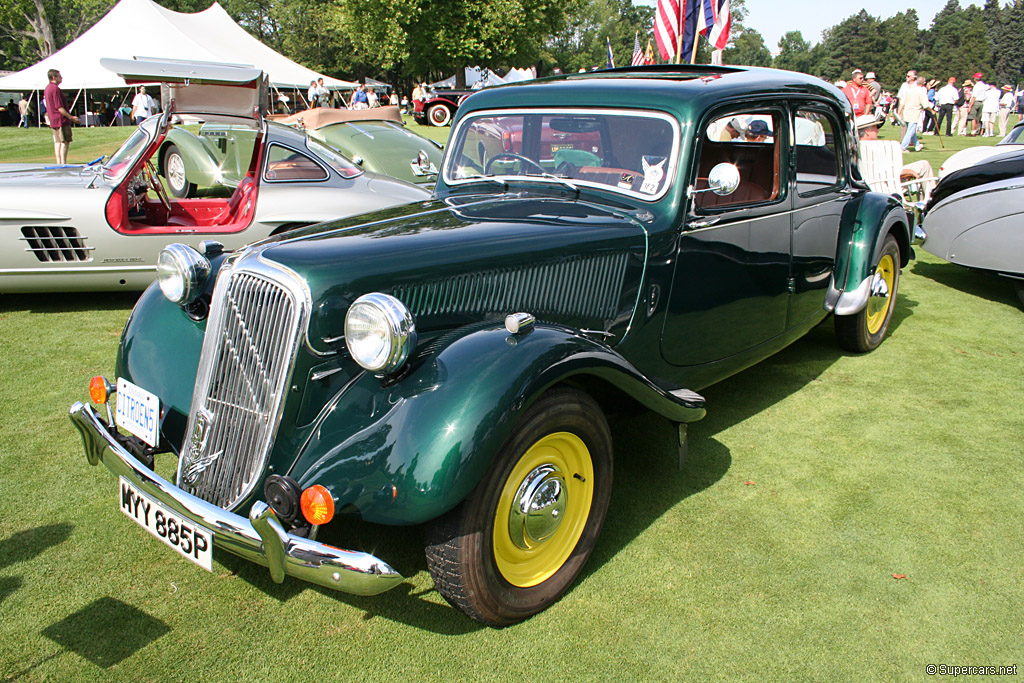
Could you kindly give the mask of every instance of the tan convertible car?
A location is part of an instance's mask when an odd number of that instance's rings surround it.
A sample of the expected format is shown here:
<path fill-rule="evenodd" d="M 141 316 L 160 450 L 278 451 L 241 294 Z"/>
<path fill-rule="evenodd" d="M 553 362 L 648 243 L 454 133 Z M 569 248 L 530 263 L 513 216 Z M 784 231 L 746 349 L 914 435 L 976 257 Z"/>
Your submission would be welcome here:
<path fill-rule="evenodd" d="M 369 172 L 300 130 L 266 121 L 267 79 L 259 69 L 215 64 L 109 59 L 102 63 L 132 83 L 160 82 L 165 111 L 145 121 L 109 159 L 83 166 L 0 164 L 0 238 L 8 244 L 0 249 L 0 293 L 142 289 L 155 279 L 158 253 L 168 243 L 182 242 L 196 246 L 209 239 L 232 249 L 288 229 L 428 198 L 426 190 L 403 181 Z M 171 196 L 157 177 L 155 153 L 173 125 L 213 121 L 250 125 L 256 132 L 252 147 L 239 150 L 247 172 L 228 195 L 179 198 Z"/>

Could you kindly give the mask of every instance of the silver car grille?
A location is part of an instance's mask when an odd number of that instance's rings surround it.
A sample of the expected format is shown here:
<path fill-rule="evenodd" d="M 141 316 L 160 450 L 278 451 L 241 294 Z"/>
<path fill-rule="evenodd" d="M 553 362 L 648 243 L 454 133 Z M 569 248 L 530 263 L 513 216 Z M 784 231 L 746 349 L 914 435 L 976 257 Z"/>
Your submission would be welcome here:
<path fill-rule="evenodd" d="M 231 509 L 249 495 L 266 467 L 277 426 L 284 393 L 289 383 L 294 356 L 306 310 L 299 291 L 284 273 L 257 262 L 255 270 L 239 268 L 218 282 L 214 295 L 187 428 L 178 468 L 178 485 L 184 490 L 225 509 Z"/>
<path fill-rule="evenodd" d="M 26 251 L 33 253 L 40 262 L 48 263 L 53 262 L 83 262 L 92 260 L 90 252 L 95 248 L 86 246 L 85 240 L 74 227 L 60 226 L 23 226 L 21 241 L 27 242 Z"/>

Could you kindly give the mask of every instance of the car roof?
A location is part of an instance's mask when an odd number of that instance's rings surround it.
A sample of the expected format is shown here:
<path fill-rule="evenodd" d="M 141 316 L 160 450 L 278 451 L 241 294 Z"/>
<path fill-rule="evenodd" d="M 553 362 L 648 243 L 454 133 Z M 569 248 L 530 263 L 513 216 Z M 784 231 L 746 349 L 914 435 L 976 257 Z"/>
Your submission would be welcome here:
<path fill-rule="evenodd" d="M 704 111 L 725 100 L 779 97 L 780 95 L 813 97 L 828 100 L 847 115 L 853 115 L 848 100 L 836 87 L 818 78 L 794 72 L 772 69 L 702 65 L 652 65 L 639 67 L 628 67 L 560 76 L 487 88 L 478 91 L 465 100 L 459 110 L 460 116 L 479 109 L 544 107 L 556 102 L 561 106 L 568 104 L 584 107 L 629 108 L 639 107 L 673 112 L 683 120 L 699 117 Z"/>

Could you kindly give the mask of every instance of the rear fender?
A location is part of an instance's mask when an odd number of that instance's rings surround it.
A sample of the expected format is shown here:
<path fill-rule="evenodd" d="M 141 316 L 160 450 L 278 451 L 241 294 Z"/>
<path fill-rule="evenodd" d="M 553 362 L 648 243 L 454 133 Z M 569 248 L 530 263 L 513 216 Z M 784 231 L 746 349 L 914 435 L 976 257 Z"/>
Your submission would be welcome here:
<path fill-rule="evenodd" d="M 190 132 L 182 128 L 175 127 L 170 130 L 161 146 L 159 156 L 159 171 L 165 174 L 164 159 L 167 148 L 172 144 L 180 150 L 185 166 L 186 176 L 189 182 L 202 186 L 214 186 L 220 184 L 217 162 L 206 148 L 201 139 Z"/>
<path fill-rule="evenodd" d="M 879 193 L 869 192 L 849 202 L 843 212 L 841 222 L 833 281 L 826 299 L 825 308 L 838 314 L 846 315 L 856 313 L 866 305 L 868 296 L 868 283 L 880 256 L 886 238 L 891 232 L 897 241 L 900 251 L 900 267 L 906 267 L 911 257 L 910 222 L 901 204 L 893 197 Z"/>
<path fill-rule="evenodd" d="M 684 390 L 671 395 L 655 386 L 622 357 L 604 345 L 560 327 L 540 325 L 525 334 L 511 335 L 501 325 L 489 324 L 447 335 L 412 363 L 412 371 L 390 385 L 366 372 L 356 377 L 324 408 L 290 473 L 303 488 L 316 483 L 331 489 L 339 507 L 352 506 L 368 521 L 395 524 L 419 523 L 435 518 L 457 505 L 473 490 L 524 412 L 548 388 L 583 374 L 600 378 L 653 410 L 679 423 L 697 420 L 704 416 L 703 398 Z"/>

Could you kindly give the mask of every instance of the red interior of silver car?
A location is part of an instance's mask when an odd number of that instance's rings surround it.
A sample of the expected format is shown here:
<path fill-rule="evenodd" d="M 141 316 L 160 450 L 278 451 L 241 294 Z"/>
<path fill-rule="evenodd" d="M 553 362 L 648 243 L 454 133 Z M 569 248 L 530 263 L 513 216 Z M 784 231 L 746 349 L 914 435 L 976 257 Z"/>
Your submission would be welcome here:
<path fill-rule="evenodd" d="M 120 233 L 131 235 L 146 235 L 176 233 L 221 234 L 243 231 L 252 221 L 255 215 L 262 133 L 257 135 L 247 173 L 228 198 L 176 198 L 168 194 L 150 161 L 163 139 L 163 135 L 157 136 L 151 146 L 112 194 L 106 205 L 106 218 L 111 227 Z"/>

